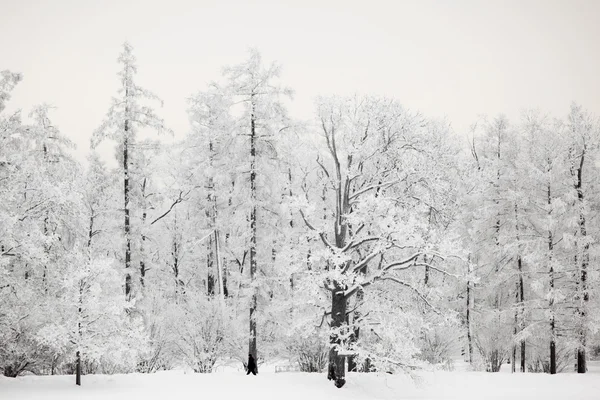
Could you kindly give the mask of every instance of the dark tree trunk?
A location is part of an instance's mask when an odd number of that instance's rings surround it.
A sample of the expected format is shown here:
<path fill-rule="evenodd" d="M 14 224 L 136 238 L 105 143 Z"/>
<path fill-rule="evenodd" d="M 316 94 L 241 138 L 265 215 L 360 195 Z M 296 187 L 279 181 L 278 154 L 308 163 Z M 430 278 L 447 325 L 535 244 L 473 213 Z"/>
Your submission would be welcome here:
<path fill-rule="evenodd" d="M 145 285 L 145 276 L 146 272 L 145 257 L 145 245 L 146 237 L 143 231 L 141 236 L 140 255 L 140 283 L 143 289 Z M 145 229 L 145 225 L 147 217 L 146 192 L 146 188 L 147 178 L 144 178 L 142 186 L 142 191 L 141 195 L 143 203 L 142 218 L 142 229 Z"/>
<path fill-rule="evenodd" d="M 345 383 L 345 357 L 339 354 L 338 346 L 341 345 L 341 339 L 336 335 L 331 335 L 330 340 L 330 344 L 331 348 L 329 354 L 329 379 L 334 380 L 335 386 L 341 388 Z M 334 289 L 332 292 L 332 322 L 331 326 L 333 329 L 340 328 L 345 324 L 346 319 L 347 299 L 344 294 L 345 287 L 334 281 Z"/>
<path fill-rule="evenodd" d="M 206 215 L 209 221 L 210 228 L 213 232 L 207 242 L 207 292 L 209 296 L 214 296 L 215 292 L 215 260 L 218 264 L 218 254 L 216 254 L 217 245 L 216 224 L 216 199 L 214 183 L 212 176 L 208 178 L 207 188 L 208 190 L 207 200 Z M 213 168 L 214 149 L 212 140 L 209 140 L 209 165 Z"/>
<path fill-rule="evenodd" d="M 556 345 L 554 337 L 552 337 L 550 343 L 550 374 L 556 374 L 557 370 L 556 369 Z M 551 322 L 551 329 L 553 332 L 555 328 L 554 325 L 554 319 L 552 319 Z"/>
<path fill-rule="evenodd" d="M 580 207 L 579 224 L 581 239 L 584 243 L 581 256 L 579 283 L 579 300 L 581 303 L 578 309 L 580 319 L 579 336 L 579 347 L 577 350 L 577 373 L 584 373 L 587 371 L 586 358 L 586 346 L 587 342 L 586 331 L 586 317 L 587 303 L 589 300 L 589 296 L 587 288 L 587 271 L 589 263 L 589 244 L 587 242 L 586 219 L 583 208 L 584 197 L 582 185 L 582 176 L 586 150 L 584 146 L 579 162 L 579 165 L 576 172 L 577 174 L 575 187 L 578 197 L 578 203 Z"/>
<path fill-rule="evenodd" d="M 207 292 L 208 296 L 214 296 L 215 292 L 214 265 L 213 238 L 213 234 L 208 238 L 207 245 Z"/>
<path fill-rule="evenodd" d="M 511 367 L 511 372 L 514 373 L 516 372 L 516 344 L 513 344 L 512 348 Z M 515 309 L 514 326 L 513 334 L 516 336 L 518 332 L 517 328 L 518 320 L 518 313 Z"/>
<path fill-rule="evenodd" d="M 587 372 L 586 363 L 586 352 L 585 348 L 581 348 L 577 350 L 577 373 L 585 373 Z"/>
<path fill-rule="evenodd" d="M 515 336 L 524 329 L 524 293 L 522 267 L 522 259 L 520 255 L 517 258 L 517 264 L 519 273 L 516 288 L 516 301 L 514 334 Z M 525 372 L 526 356 L 526 344 L 524 340 L 519 340 L 520 354 L 520 372 Z M 516 372 L 516 359 L 517 347 L 515 343 L 512 350 L 512 372 Z"/>
<path fill-rule="evenodd" d="M 257 271 L 256 247 L 257 243 L 257 208 L 256 203 L 257 199 L 256 186 L 256 139 L 255 114 L 254 93 L 251 96 L 251 108 L 252 106 L 251 117 L 250 152 L 250 191 L 251 203 L 250 226 L 251 231 L 250 246 L 250 274 L 251 282 L 254 283 Z M 256 319 L 257 303 L 257 289 L 254 287 L 251 300 L 249 316 L 249 352 L 257 361 L 257 323 Z"/>
<path fill-rule="evenodd" d="M 81 346 L 82 338 L 82 331 L 81 322 L 82 316 L 83 294 L 83 282 L 80 282 L 79 293 L 79 300 L 78 315 L 79 319 L 78 326 L 78 337 L 79 343 L 76 345 Z M 76 385 L 81 386 L 81 354 L 79 350 L 77 350 L 76 355 Z"/>
<path fill-rule="evenodd" d="M 130 195 L 129 172 L 128 154 L 129 146 L 128 139 L 129 121 L 125 119 L 123 150 L 123 160 L 124 182 L 124 229 L 126 245 L 125 252 L 125 267 L 126 271 L 125 280 L 125 294 L 128 301 L 131 297 L 132 286 L 130 270 L 129 269 L 131 265 L 131 248 L 130 225 Z"/>
<path fill-rule="evenodd" d="M 515 219 L 516 237 L 518 253 L 517 258 L 518 281 L 517 286 L 517 306 L 519 322 L 518 323 L 518 329 L 521 333 L 525 328 L 525 314 L 524 291 L 523 262 L 521 254 L 520 230 L 518 205 L 515 202 Z M 526 344 L 525 340 L 520 340 L 520 372 L 525 372 L 526 356 Z"/>
<path fill-rule="evenodd" d="M 225 298 L 229 297 L 228 280 L 228 273 L 229 269 L 228 267 L 229 263 L 229 259 L 226 257 L 224 257 L 223 268 L 223 295 Z M 229 244 L 229 233 L 225 233 L 225 247 L 227 248 Z"/>
<path fill-rule="evenodd" d="M 76 385 L 81 386 L 81 358 L 80 353 L 78 350 L 76 353 Z"/>
<path fill-rule="evenodd" d="M 182 283 L 179 277 L 179 269 L 178 244 L 177 235 L 175 231 L 176 229 L 176 222 L 174 228 L 173 240 L 172 249 L 172 258 L 173 264 L 172 268 L 174 276 L 175 286 L 175 290 L 176 302 L 178 302 L 179 296 L 181 293 L 182 286 L 181 288 Z"/>
<path fill-rule="evenodd" d="M 467 333 L 468 361 L 471 365 L 473 361 L 472 357 L 473 351 L 471 329 L 471 286 L 470 282 L 471 276 L 470 277 L 471 271 L 470 256 L 467 268 L 468 268 L 468 275 L 466 295 L 466 319 Z"/>
<path fill-rule="evenodd" d="M 548 243 L 549 265 L 549 277 L 550 295 L 549 299 L 550 321 L 550 361 L 549 366 L 550 370 L 550 374 L 556 374 L 556 332 L 555 321 L 554 298 L 554 292 L 555 282 L 552 253 L 553 255 L 553 235 L 551 230 L 548 230 Z M 551 186 L 548 182 L 547 189 L 547 203 L 550 207 L 552 202 L 551 191 Z M 547 214 L 551 215 L 552 212 L 550 208 Z M 549 168 L 551 164 L 551 161 L 549 158 L 548 162 Z"/>
<path fill-rule="evenodd" d="M 521 333 L 524 329 L 524 285 L 523 278 L 522 259 L 520 254 L 517 259 L 518 269 L 519 272 L 517 288 L 518 289 L 517 296 L 518 302 L 517 307 L 519 319 L 518 324 L 518 329 Z M 520 372 L 525 372 L 526 356 L 526 344 L 525 340 L 520 340 Z"/>

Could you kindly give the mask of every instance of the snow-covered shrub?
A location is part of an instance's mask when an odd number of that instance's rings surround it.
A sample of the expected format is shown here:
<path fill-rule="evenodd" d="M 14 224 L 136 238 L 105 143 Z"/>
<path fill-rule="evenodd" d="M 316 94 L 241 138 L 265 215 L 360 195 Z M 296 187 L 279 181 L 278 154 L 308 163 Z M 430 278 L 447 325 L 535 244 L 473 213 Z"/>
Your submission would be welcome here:
<path fill-rule="evenodd" d="M 358 328 L 358 338 L 355 338 L 356 330 L 348 329 L 347 339 L 342 342 L 342 352 L 355 355 L 355 360 L 358 371 L 383 371 L 387 372 L 408 371 L 415 369 L 419 363 L 418 356 L 419 352 L 418 343 L 419 335 L 423 325 L 423 319 L 421 314 L 399 307 L 391 301 L 392 297 L 403 301 L 410 300 L 410 294 L 401 292 L 394 286 L 389 287 L 381 285 L 365 295 L 364 299 L 365 307 L 362 316 L 355 320 L 351 327 Z"/>
<path fill-rule="evenodd" d="M 0 298 L 2 302 L 2 310 L 0 310 L 0 371 L 6 376 L 15 377 L 26 371 L 39 372 L 52 365 L 55 352 L 48 346 L 40 340 L 39 333 L 50 316 L 43 311 L 47 308 L 42 306 L 45 299 L 36 294 L 34 286 L 25 284 L 15 288 L 4 289 L 4 296 Z"/>
<path fill-rule="evenodd" d="M 440 365 L 445 369 L 452 369 L 452 355 L 456 353 L 458 345 L 459 335 L 455 326 L 451 324 L 445 324 L 441 321 L 437 321 L 438 323 L 433 324 L 424 330 L 419 344 L 420 350 L 419 358 L 433 365 Z"/>
<path fill-rule="evenodd" d="M 173 366 L 173 360 L 168 351 L 169 345 L 169 340 L 168 336 L 165 332 L 165 327 L 161 327 L 156 323 L 152 323 L 149 329 L 149 345 L 148 349 L 140 354 L 136 367 L 136 372 L 147 373 L 152 373 L 161 370 L 170 370 Z"/>
<path fill-rule="evenodd" d="M 170 328 L 173 340 L 172 344 L 174 355 L 197 373 L 210 373 L 219 358 L 226 354 L 227 346 L 226 338 L 229 322 L 229 317 L 224 303 L 216 299 L 210 298 L 202 294 L 194 295 L 188 293 L 182 303 L 173 305 L 168 311 Z"/>
<path fill-rule="evenodd" d="M 138 304 L 141 313 L 144 317 L 144 324 L 148 337 L 148 345 L 146 349 L 140 353 L 136 367 L 136 372 L 145 373 L 152 373 L 161 370 L 169 370 L 173 368 L 174 364 L 174 359 L 172 349 L 172 343 L 173 339 L 170 326 L 170 319 L 166 316 L 170 309 L 169 303 L 174 299 L 165 298 L 161 289 L 154 292 L 147 292 L 143 299 Z"/>
<path fill-rule="evenodd" d="M 289 354 L 291 359 L 297 362 L 302 372 L 323 372 L 327 366 L 329 349 L 327 330 L 326 328 L 318 328 L 313 326 L 302 329 L 296 329 L 290 332 L 286 340 L 287 344 L 286 349 Z"/>
<path fill-rule="evenodd" d="M 30 332 L 20 330 L 14 333 L 14 335 L 6 341 L 0 342 L 0 368 L 4 376 L 11 377 L 16 377 L 25 372 L 30 371 L 36 373 L 51 363 L 52 357 L 52 351 L 46 346 L 40 344 Z"/>
<path fill-rule="evenodd" d="M 482 359 L 482 367 L 488 372 L 498 372 L 503 364 L 509 360 L 509 352 L 512 347 L 512 329 L 511 318 L 512 314 L 510 310 L 505 312 L 496 310 L 490 310 L 485 314 L 481 314 L 481 319 L 474 323 L 474 344 Z"/>

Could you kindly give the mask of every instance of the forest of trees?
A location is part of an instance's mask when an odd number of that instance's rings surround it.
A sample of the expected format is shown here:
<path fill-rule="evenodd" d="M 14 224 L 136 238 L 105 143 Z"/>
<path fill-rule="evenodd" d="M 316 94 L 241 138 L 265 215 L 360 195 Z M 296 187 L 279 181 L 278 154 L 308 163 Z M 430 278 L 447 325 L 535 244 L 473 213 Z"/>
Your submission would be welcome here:
<path fill-rule="evenodd" d="M 19 112 L 8 114 L 5 109 L 23 76 L 4 70 L 0 77 L 0 371 L 13 377 L 28 371 L 38 374 L 75 374 L 80 385 L 81 374 L 154 371 L 186 366 L 201 374 L 211 372 L 220 360 L 236 360 L 245 366 L 250 353 L 260 362 L 286 358 L 308 372 L 325 371 L 338 388 L 345 384 L 345 371 L 407 372 L 430 364 L 451 368 L 452 357 L 461 354 L 473 369 L 495 372 L 508 363 L 514 371 L 556 373 L 567 370 L 586 373 L 586 361 L 597 355 L 600 343 L 599 249 L 600 225 L 600 121 L 575 103 L 559 117 L 527 109 L 517 121 L 502 116 L 474 120 L 470 132 L 454 132 L 448 121 L 426 117 L 391 98 L 364 95 L 316 98 L 313 120 L 300 122 L 287 115 L 293 92 L 282 83 L 278 64 L 265 64 L 255 50 L 242 63 L 224 68 L 222 76 L 188 97 L 189 134 L 171 145 L 160 137 L 173 134 L 160 117 L 160 98 L 136 82 L 137 65 L 131 45 L 125 44 L 118 59 L 120 88 L 93 136 L 85 166 L 72 157 L 73 144 L 52 122 L 52 108 L 41 104 L 25 117 Z M 110 170 L 95 149 L 103 141 L 115 146 L 116 167 Z"/>

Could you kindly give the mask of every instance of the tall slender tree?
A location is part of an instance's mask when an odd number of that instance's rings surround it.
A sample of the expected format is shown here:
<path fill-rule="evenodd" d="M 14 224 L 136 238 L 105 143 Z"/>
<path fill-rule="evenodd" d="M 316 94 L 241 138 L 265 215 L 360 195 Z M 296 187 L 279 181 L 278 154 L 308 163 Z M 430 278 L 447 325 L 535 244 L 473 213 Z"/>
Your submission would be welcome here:
<path fill-rule="evenodd" d="M 259 254 L 259 230 L 263 230 L 266 220 L 258 210 L 264 210 L 268 197 L 267 189 L 270 182 L 267 172 L 276 162 L 276 143 L 278 136 L 288 125 L 286 109 L 282 100 L 292 94 L 291 90 L 282 86 L 278 82 L 280 67 L 276 64 L 265 66 L 258 51 L 252 49 L 249 57 L 244 63 L 224 68 L 225 90 L 234 102 L 244 105 L 236 122 L 236 134 L 240 144 L 247 146 L 244 159 L 247 164 L 249 204 L 248 218 L 249 224 L 249 243 L 250 284 L 253 288 L 250 304 L 249 317 L 249 344 L 248 351 L 257 361 L 257 330 L 258 298 L 257 281 L 260 268 L 259 261 L 266 263 L 271 254 Z"/>
<path fill-rule="evenodd" d="M 123 230 L 125 243 L 124 264 L 126 272 L 125 283 L 125 295 L 129 300 L 132 295 L 132 274 L 130 269 L 132 261 L 131 209 L 132 203 L 132 188 L 131 159 L 135 149 L 138 129 L 147 127 L 153 129 L 160 133 L 166 131 L 164 121 L 156 115 L 153 109 L 143 104 L 143 100 L 154 100 L 162 103 L 157 96 L 139 86 L 135 82 L 135 76 L 137 72 L 136 59 L 133 54 L 133 47 L 126 42 L 123 46 L 123 51 L 117 60 L 123 67 L 118 74 L 120 85 L 117 98 L 113 98 L 111 106 L 104 120 L 98 129 L 94 131 L 91 143 L 94 149 L 102 140 L 111 139 L 118 143 L 118 150 L 117 157 L 122 167 L 123 179 L 123 209 L 124 219 Z"/>

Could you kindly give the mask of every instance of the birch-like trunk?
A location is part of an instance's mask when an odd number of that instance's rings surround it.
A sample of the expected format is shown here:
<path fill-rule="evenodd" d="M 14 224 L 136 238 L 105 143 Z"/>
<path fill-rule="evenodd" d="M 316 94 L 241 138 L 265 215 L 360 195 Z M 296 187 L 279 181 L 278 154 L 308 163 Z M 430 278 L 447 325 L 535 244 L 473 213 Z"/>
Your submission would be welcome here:
<path fill-rule="evenodd" d="M 125 293 L 126 299 L 130 300 L 132 293 L 132 280 L 130 272 L 131 260 L 131 247 L 130 224 L 130 188 L 129 167 L 129 163 L 128 159 L 129 155 L 129 120 L 126 118 L 124 125 L 123 158 L 123 162 L 124 184 L 123 188 L 124 200 L 124 231 L 126 244 L 125 251 L 125 267 L 126 271 L 125 278 Z M 126 99 L 128 95 L 128 90 L 126 90 Z M 126 107 L 126 113 L 128 113 L 128 107 Z"/>
<path fill-rule="evenodd" d="M 580 242 L 583 242 L 581 257 L 581 262 L 579 266 L 579 289 L 578 298 L 580 303 L 577 308 L 579 316 L 579 346 L 577 350 L 577 373 L 583 373 L 587 372 L 586 352 L 587 338 L 586 332 L 587 318 L 587 304 L 589 300 L 589 295 L 587 287 L 587 271 L 589 263 L 589 244 L 587 241 L 586 218 L 584 212 L 584 198 L 582 180 L 582 176 L 586 150 L 584 146 L 580 159 L 579 165 L 577 169 L 576 183 L 575 188 L 577 192 L 579 211 L 579 224 Z"/>
<path fill-rule="evenodd" d="M 141 220 L 142 229 L 140 249 L 140 283 L 143 290 L 145 283 L 145 275 L 147 271 L 145 261 L 145 246 L 146 236 L 144 231 L 146 228 L 147 211 L 146 196 L 146 190 L 147 178 L 144 178 L 142 185 L 142 190 L 141 194 L 142 202 L 142 222 Z"/>
<path fill-rule="evenodd" d="M 250 225 L 251 232 L 250 243 L 250 276 L 251 284 L 253 289 L 249 314 L 249 352 L 258 364 L 257 349 L 257 323 L 256 319 L 257 303 L 257 288 L 254 286 L 257 272 L 257 257 L 256 253 L 257 237 L 257 207 L 256 203 L 257 199 L 256 178 L 256 128 L 254 94 L 251 94 L 251 118 L 250 147 L 250 198 L 251 202 Z"/>
<path fill-rule="evenodd" d="M 552 256 L 553 248 L 553 236 L 550 230 L 548 232 L 548 242 L 549 264 L 549 282 L 550 290 L 549 303 L 548 305 L 550 313 L 550 374 L 556 374 L 556 333 L 555 318 L 554 295 L 555 280 Z M 548 187 L 548 201 L 550 205 L 550 187 Z"/>

